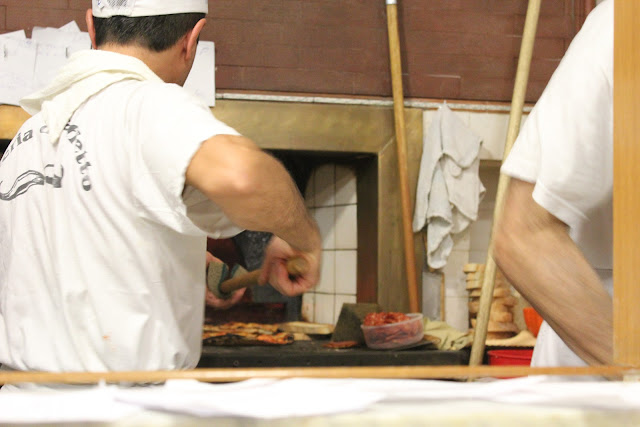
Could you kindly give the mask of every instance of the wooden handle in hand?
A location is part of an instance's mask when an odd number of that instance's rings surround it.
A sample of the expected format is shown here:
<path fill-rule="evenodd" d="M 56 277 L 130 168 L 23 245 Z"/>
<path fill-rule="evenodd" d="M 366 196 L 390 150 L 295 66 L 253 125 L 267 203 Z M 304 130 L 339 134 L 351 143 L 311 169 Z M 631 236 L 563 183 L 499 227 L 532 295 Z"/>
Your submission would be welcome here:
<path fill-rule="evenodd" d="M 258 269 L 243 275 L 231 278 L 220 283 L 219 289 L 222 294 L 228 294 L 245 287 L 257 285 L 261 273 L 261 269 Z M 287 270 L 290 275 L 295 276 L 305 274 L 309 269 L 308 261 L 301 257 L 293 257 L 287 260 L 286 265 Z"/>

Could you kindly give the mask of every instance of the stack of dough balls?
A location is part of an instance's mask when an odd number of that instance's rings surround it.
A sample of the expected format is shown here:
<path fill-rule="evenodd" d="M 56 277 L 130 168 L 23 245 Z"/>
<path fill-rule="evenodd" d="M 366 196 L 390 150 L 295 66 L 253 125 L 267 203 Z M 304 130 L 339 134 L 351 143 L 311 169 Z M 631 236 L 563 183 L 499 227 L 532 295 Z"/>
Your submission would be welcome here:
<path fill-rule="evenodd" d="M 517 298 L 512 295 L 510 285 L 500 271 L 496 269 L 496 275 L 487 331 L 487 340 L 493 340 L 508 339 L 519 333 L 519 329 L 514 320 L 513 308 L 518 302 Z M 466 275 L 466 289 L 469 293 L 469 316 L 472 333 L 475 328 L 480 304 L 480 298 L 484 275 L 485 265 L 472 263 L 464 266 L 463 270 Z"/>

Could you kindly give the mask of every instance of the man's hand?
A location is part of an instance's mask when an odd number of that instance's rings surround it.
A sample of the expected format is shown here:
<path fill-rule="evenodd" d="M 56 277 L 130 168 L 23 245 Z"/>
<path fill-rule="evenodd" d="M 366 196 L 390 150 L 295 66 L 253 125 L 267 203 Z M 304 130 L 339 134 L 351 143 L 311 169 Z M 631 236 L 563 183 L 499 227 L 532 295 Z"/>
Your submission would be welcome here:
<path fill-rule="evenodd" d="M 244 294 L 246 287 L 233 292 L 229 298 L 223 299 L 217 297 L 205 286 L 206 290 L 205 301 L 207 305 L 219 310 L 227 309 L 238 303 L 242 298 Z M 214 256 L 210 252 L 206 252 L 206 263 L 207 267 L 211 262 L 223 262 Z"/>
<path fill-rule="evenodd" d="M 282 294 L 286 296 L 294 296 L 299 295 L 315 287 L 318 282 L 320 275 L 320 270 L 321 248 L 318 248 L 312 252 L 303 252 L 295 250 L 283 240 L 277 237 L 273 237 L 267 246 L 259 280 L 260 284 L 269 283 Z M 300 276 L 290 277 L 286 267 L 287 260 L 295 256 L 302 257 L 309 265 L 308 271 Z"/>

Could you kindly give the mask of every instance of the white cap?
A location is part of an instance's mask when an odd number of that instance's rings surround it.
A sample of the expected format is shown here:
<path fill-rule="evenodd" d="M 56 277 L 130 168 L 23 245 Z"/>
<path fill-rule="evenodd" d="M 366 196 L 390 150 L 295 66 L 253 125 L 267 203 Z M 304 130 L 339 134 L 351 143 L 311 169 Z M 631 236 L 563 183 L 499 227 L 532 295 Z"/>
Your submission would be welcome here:
<path fill-rule="evenodd" d="M 134 17 L 166 15 L 185 13 L 208 13 L 208 0 L 92 0 L 92 11 L 94 16 L 98 18 L 108 18 L 116 15 L 121 16 Z"/>

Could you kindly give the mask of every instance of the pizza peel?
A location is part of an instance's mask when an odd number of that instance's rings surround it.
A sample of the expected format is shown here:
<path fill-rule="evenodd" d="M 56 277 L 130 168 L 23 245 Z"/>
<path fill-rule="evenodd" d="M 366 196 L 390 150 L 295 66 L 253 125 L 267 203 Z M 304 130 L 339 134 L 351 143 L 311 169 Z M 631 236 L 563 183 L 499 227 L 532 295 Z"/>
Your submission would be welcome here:
<path fill-rule="evenodd" d="M 221 262 L 212 262 L 208 265 L 207 272 L 207 279 L 206 281 L 208 289 L 217 297 L 223 299 L 229 298 L 234 291 L 250 286 L 259 285 L 258 280 L 261 274 L 261 269 L 248 272 L 242 267 L 238 265 L 234 266 L 230 271 L 225 263 Z M 309 268 L 308 262 L 303 257 L 292 257 L 286 261 L 287 272 L 292 276 L 297 276 L 306 273 Z M 225 279 L 228 273 L 230 278 Z"/>

